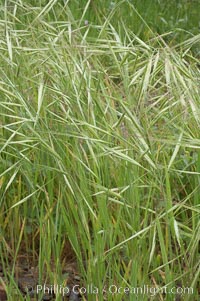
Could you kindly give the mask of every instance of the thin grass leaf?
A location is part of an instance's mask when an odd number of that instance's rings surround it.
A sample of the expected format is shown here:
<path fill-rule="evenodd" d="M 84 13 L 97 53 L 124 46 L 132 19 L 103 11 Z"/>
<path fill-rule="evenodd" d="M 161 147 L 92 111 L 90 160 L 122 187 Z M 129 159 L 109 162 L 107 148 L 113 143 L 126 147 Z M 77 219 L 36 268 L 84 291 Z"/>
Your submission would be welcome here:
<path fill-rule="evenodd" d="M 181 132 L 177 141 L 177 143 L 175 147 L 174 151 L 171 157 L 170 161 L 168 165 L 168 170 L 169 170 L 173 163 L 178 153 L 181 146 L 182 136 L 183 138 L 183 132 Z"/>
<path fill-rule="evenodd" d="M 37 123 L 38 122 L 39 116 L 43 101 L 44 97 L 44 84 L 45 83 L 41 82 L 38 88 L 38 104 L 36 116 L 35 121 L 35 127 Z"/>
<path fill-rule="evenodd" d="M 17 202 L 13 205 L 10 207 L 10 210 L 24 203 L 25 202 L 39 191 L 41 189 L 38 189 L 36 190 L 30 194 L 25 197 L 21 200 Z"/>

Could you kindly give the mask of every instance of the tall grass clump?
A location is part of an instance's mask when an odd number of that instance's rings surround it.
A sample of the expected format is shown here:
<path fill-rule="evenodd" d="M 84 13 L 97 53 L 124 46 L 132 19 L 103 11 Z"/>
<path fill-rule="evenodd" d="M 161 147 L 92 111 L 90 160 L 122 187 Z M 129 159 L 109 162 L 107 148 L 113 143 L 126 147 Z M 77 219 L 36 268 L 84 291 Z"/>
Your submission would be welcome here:
<path fill-rule="evenodd" d="M 131 1 L 117 1 L 107 9 L 94 1 L 85 2 L 81 7 L 79 1 L 6 1 L 1 5 L 0 78 L 0 253 L 3 268 L 6 273 L 9 300 L 13 300 L 12 287 L 17 287 L 14 278 L 14 268 L 20 254 L 26 254 L 33 265 L 39 265 L 39 282 L 44 281 L 44 276 L 50 278 L 52 284 L 63 284 L 62 268 L 69 260 L 77 262 L 83 286 L 92 285 L 101 291 L 107 289 L 106 300 L 167 300 L 198 300 L 200 265 L 199 251 L 200 225 L 199 215 L 200 151 L 199 48 L 200 34 L 191 34 L 184 40 L 176 39 L 170 44 L 170 32 L 158 35 L 155 29 L 148 24 Z M 134 294 L 110 293 L 108 288 L 113 287 L 128 288 L 149 286 L 157 289 L 157 294 Z M 124 10 L 124 17 L 134 16 L 145 30 L 143 35 L 128 26 L 125 18 L 116 18 Z M 170 289 L 181 287 L 183 295 L 163 293 L 162 288 Z M 95 295 L 88 292 L 87 300 L 104 300 L 105 294 Z M 189 293 L 183 293 L 183 288 L 190 288 Z M 62 300 L 59 294 L 56 300 Z"/>

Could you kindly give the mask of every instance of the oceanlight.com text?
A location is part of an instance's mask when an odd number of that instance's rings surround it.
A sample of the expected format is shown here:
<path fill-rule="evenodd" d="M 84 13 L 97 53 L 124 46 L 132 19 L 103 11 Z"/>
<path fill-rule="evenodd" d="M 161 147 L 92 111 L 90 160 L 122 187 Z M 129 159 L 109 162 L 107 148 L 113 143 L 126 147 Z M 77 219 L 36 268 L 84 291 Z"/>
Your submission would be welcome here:
<path fill-rule="evenodd" d="M 155 287 L 147 285 L 144 285 L 140 287 L 124 287 L 115 285 L 105 286 L 102 289 L 92 284 L 86 285 L 88 286 L 75 285 L 70 288 L 68 286 L 56 285 L 43 285 L 37 285 L 36 290 L 32 289 L 36 294 L 43 293 L 51 295 L 55 294 L 56 295 L 60 295 L 64 296 L 70 294 L 70 292 L 79 295 L 79 294 L 84 295 L 97 295 L 101 294 L 122 295 L 126 294 L 129 295 L 147 295 L 154 296 L 158 294 L 162 294 L 166 295 L 170 294 L 175 295 L 191 295 L 194 293 L 192 287 L 166 287 L 168 286 L 160 287 Z M 29 289 L 30 292 L 30 286 Z"/>

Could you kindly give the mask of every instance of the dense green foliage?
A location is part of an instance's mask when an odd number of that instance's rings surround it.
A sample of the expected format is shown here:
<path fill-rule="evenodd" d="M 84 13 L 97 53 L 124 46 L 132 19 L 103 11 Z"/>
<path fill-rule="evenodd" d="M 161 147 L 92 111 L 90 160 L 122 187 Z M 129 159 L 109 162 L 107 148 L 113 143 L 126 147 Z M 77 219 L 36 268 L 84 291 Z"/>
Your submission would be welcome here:
<path fill-rule="evenodd" d="M 11 257 L 14 266 L 19 252 L 28 254 L 39 267 L 41 279 L 45 269 L 53 283 L 62 283 L 60 271 L 65 258 L 77 260 L 84 284 L 92 284 L 100 289 L 114 284 L 120 287 L 142 287 L 146 285 L 160 288 L 193 287 L 193 294 L 182 294 L 181 300 L 198 300 L 200 262 L 198 246 L 200 235 L 199 204 L 200 164 L 200 152 L 199 45 L 200 41 L 198 9 L 199 1 L 166 1 L 55 1 L 15 1 L 1 3 L 0 20 L 0 191 L 0 255 L 9 280 L 13 280 L 13 270 L 6 258 Z M 175 295 L 159 293 L 150 300 L 174 300 Z M 136 296 L 132 294 L 130 300 L 149 300 L 149 294 Z M 122 294 L 107 294 L 108 300 L 122 300 Z M 11 281 L 7 289 L 13 301 L 12 288 L 15 282 Z M 95 300 L 96 296 L 88 293 L 88 300 Z M 103 300 L 103 294 L 98 294 L 98 300 Z"/>

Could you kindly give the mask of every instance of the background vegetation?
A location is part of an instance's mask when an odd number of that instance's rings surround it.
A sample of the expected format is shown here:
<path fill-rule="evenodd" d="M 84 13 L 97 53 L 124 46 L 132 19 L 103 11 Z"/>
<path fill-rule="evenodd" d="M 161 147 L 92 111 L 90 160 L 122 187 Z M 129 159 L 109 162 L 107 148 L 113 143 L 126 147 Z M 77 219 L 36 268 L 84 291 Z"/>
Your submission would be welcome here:
<path fill-rule="evenodd" d="M 92 284 L 100 289 L 110 285 L 137 287 L 145 285 L 159 287 L 192 287 L 195 293 L 182 295 L 180 300 L 198 300 L 200 266 L 199 247 L 200 230 L 199 207 L 200 159 L 199 41 L 199 1 L 143 1 L 58 1 L 14 0 L 1 2 L 0 11 L 0 116 L 0 253 L 2 265 L 9 282 L 7 289 L 11 301 L 14 282 L 14 268 L 19 254 L 26 254 L 32 263 L 39 266 L 40 281 L 46 273 L 53 283 L 63 284 L 61 270 L 65 262 L 76 261 L 84 284 Z M 178 297 L 171 294 L 165 295 L 160 292 L 150 299 L 171 301 Z M 130 300 L 149 300 L 149 295 L 131 295 Z M 122 300 L 122 294 L 108 295 L 107 300 Z M 88 300 L 94 300 L 94 295 L 88 294 Z M 103 294 L 98 294 L 98 300 L 103 300 Z"/>

